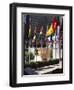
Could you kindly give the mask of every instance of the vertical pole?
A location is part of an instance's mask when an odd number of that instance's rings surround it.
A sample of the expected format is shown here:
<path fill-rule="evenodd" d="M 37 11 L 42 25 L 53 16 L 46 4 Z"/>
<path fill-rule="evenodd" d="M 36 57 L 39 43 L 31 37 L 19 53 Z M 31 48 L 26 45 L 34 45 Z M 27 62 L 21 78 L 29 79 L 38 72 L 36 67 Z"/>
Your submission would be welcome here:
<path fill-rule="evenodd" d="M 58 50 L 59 54 L 59 63 L 60 61 L 60 17 L 58 17 L 58 22 L 57 31 L 57 35 L 58 41 L 57 39 L 58 43 L 58 47 L 59 51 Z"/>
<path fill-rule="evenodd" d="M 37 49 L 37 33 L 36 35 L 36 51 Z M 37 61 L 37 50 L 36 52 L 36 63 Z M 36 31 L 36 26 L 35 29 Z"/>
<path fill-rule="evenodd" d="M 57 59 L 56 54 L 56 48 L 57 50 L 56 45 L 56 30 L 55 33 L 55 41 L 54 39 L 55 45 L 55 59 Z"/>
<path fill-rule="evenodd" d="M 29 37 L 28 35 L 29 39 L 29 65 L 30 63 L 30 52 L 31 40 L 31 17 L 29 17 Z"/>
<path fill-rule="evenodd" d="M 41 26 L 40 34 L 41 36 L 40 42 L 41 46 L 40 44 L 41 48 L 41 56 L 42 54 L 43 49 L 42 51 L 43 44 L 42 39 L 42 34 L 43 26 Z"/>
<path fill-rule="evenodd" d="M 46 43 L 47 53 L 48 51 L 48 42 L 46 42 Z M 47 29 L 46 32 L 48 31 L 48 24 L 46 28 Z M 47 59 L 49 59 L 48 56 Z"/>
<path fill-rule="evenodd" d="M 60 25 L 58 25 L 58 33 L 59 31 L 58 35 L 59 41 L 58 39 L 59 45 L 59 63 L 60 61 Z"/>

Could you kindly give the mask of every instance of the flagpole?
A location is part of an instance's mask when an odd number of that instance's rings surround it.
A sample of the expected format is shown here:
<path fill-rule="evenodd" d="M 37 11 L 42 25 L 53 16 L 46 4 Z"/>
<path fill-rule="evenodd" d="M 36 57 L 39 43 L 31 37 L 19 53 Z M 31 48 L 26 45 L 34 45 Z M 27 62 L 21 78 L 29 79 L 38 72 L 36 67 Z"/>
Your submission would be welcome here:
<path fill-rule="evenodd" d="M 41 36 L 41 41 L 40 39 L 41 47 L 41 56 L 42 54 L 42 45 L 43 47 L 42 42 L 42 34 L 43 26 L 41 26 L 40 34 Z"/>
<path fill-rule="evenodd" d="M 56 30 L 55 32 L 55 59 L 57 59 L 56 54 L 56 48 L 57 50 L 56 45 Z"/>
<path fill-rule="evenodd" d="M 30 63 L 30 51 L 31 39 L 31 16 L 29 19 L 29 37 L 28 35 L 29 39 L 29 65 Z"/>
<path fill-rule="evenodd" d="M 48 43 L 50 42 L 46 42 L 47 51 L 48 53 Z M 47 28 L 47 32 L 48 30 L 48 24 L 46 28 Z"/>
<path fill-rule="evenodd" d="M 60 59 L 61 61 L 61 40 L 60 42 L 61 31 L 59 31 L 60 35 L 59 33 L 59 48 L 60 50 L 59 51 Z M 60 26 L 59 24 L 61 30 L 62 27 L 63 22 L 61 22 L 61 19 L 63 21 L 62 16 L 60 19 Z"/>
<path fill-rule="evenodd" d="M 37 40 L 36 41 L 36 63 L 37 61 Z M 35 26 L 35 31 L 36 39 L 37 39 L 36 28 Z"/>
<path fill-rule="evenodd" d="M 61 37 L 60 39 L 61 33 L 63 33 L 61 30 L 62 28 L 63 30 L 63 18 L 61 16 L 60 20 L 60 34 L 59 39 L 60 47 L 59 45 L 60 49 L 60 61 L 62 57 L 61 58 L 61 53 L 63 55 L 63 51 L 61 52 Z M 62 64 L 63 66 L 63 62 L 62 60 Z M 61 23 L 61 21 L 62 21 L 62 22 Z"/>
<path fill-rule="evenodd" d="M 58 39 L 59 45 L 59 64 L 60 62 L 60 25 L 58 26 L 59 30 L 59 37 L 58 35 L 59 41 Z"/>
<path fill-rule="evenodd" d="M 35 40 L 36 44 L 36 50 L 35 48 L 36 52 L 35 50 L 36 60 L 37 63 L 37 37 L 36 30 L 36 26 L 35 28 L 35 33 L 34 33 L 36 36 Z"/>

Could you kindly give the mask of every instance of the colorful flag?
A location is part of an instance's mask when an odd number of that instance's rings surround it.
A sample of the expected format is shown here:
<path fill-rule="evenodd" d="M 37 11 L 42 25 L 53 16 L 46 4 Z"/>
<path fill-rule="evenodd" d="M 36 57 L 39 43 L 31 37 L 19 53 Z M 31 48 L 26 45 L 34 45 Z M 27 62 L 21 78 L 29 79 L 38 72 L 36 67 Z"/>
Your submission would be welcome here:
<path fill-rule="evenodd" d="M 57 26 L 57 22 L 56 17 L 53 17 L 52 22 L 52 26 L 54 33 L 56 30 Z"/>
<path fill-rule="evenodd" d="M 50 27 L 46 33 L 46 37 L 50 36 L 51 35 L 56 31 L 57 25 L 57 21 L 55 17 L 52 19 L 52 22 L 50 26 Z"/>

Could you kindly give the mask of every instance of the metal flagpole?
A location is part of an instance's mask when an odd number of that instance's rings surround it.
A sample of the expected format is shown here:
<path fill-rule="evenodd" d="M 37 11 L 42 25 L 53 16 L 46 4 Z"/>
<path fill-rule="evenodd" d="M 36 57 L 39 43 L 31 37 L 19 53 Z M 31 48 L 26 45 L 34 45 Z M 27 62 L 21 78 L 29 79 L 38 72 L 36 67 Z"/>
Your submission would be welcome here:
<path fill-rule="evenodd" d="M 29 39 L 29 65 L 30 63 L 30 51 L 31 39 L 31 16 L 29 19 L 29 37 L 28 35 Z"/>
<path fill-rule="evenodd" d="M 40 38 L 41 50 L 41 56 L 42 54 L 42 46 L 43 48 L 42 41 L 42 34 L 43 26 L 41 26 L 40 34 L 41 40 Z"/>
<path fill-rule="evenodd" d="M 46 42 L 47 52 L 49 51 L 48 48 L 48 44 L 49 42 L 48 41 Z M 46 32 L 48 31 L 48 24 L 46 28 L 47 29 Z M 49 56 L 49 55 L 48 54 L 48 56 Z"/>

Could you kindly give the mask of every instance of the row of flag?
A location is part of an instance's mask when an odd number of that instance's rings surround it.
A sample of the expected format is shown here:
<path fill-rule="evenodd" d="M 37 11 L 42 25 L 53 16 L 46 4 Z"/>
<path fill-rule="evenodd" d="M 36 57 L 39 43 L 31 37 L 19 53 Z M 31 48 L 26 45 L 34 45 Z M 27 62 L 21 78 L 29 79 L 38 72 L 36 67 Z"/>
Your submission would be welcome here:
<path fill-rule="evenodd" d="M 32 30 L 32 26 L 31 26 L 31 17 L 29 15 L 26 15 L 26 22 L 25 22 L 25 38 L 29 42 L 33 43 L 33 44 L 36 44 L 36 40 L 38 42 L 40 41 L 41 46 L 43 46 L 44 43 L 45 43 L 45 41 L 52 42 L 52 41 L 58 41 L 60 37 L 60 31 L 63 31 L 63 19 L 62 16 L 60 16 L 56 18 L 56 17 L 53 17 L 50 26 L 49 25 L 47 25 L 47 29 L 46 30 L 44 29 L 44 26 L 41 26 L 39 30 L 37 29 L 37 27 L 35 26 L 35 29 L 34 30 Z M 64 36 L 61 34 L 61 37 Z M 39 31 L 37 32 L 37 31 Z M 44 32 L 45 31 L 45 32 Z"/>

